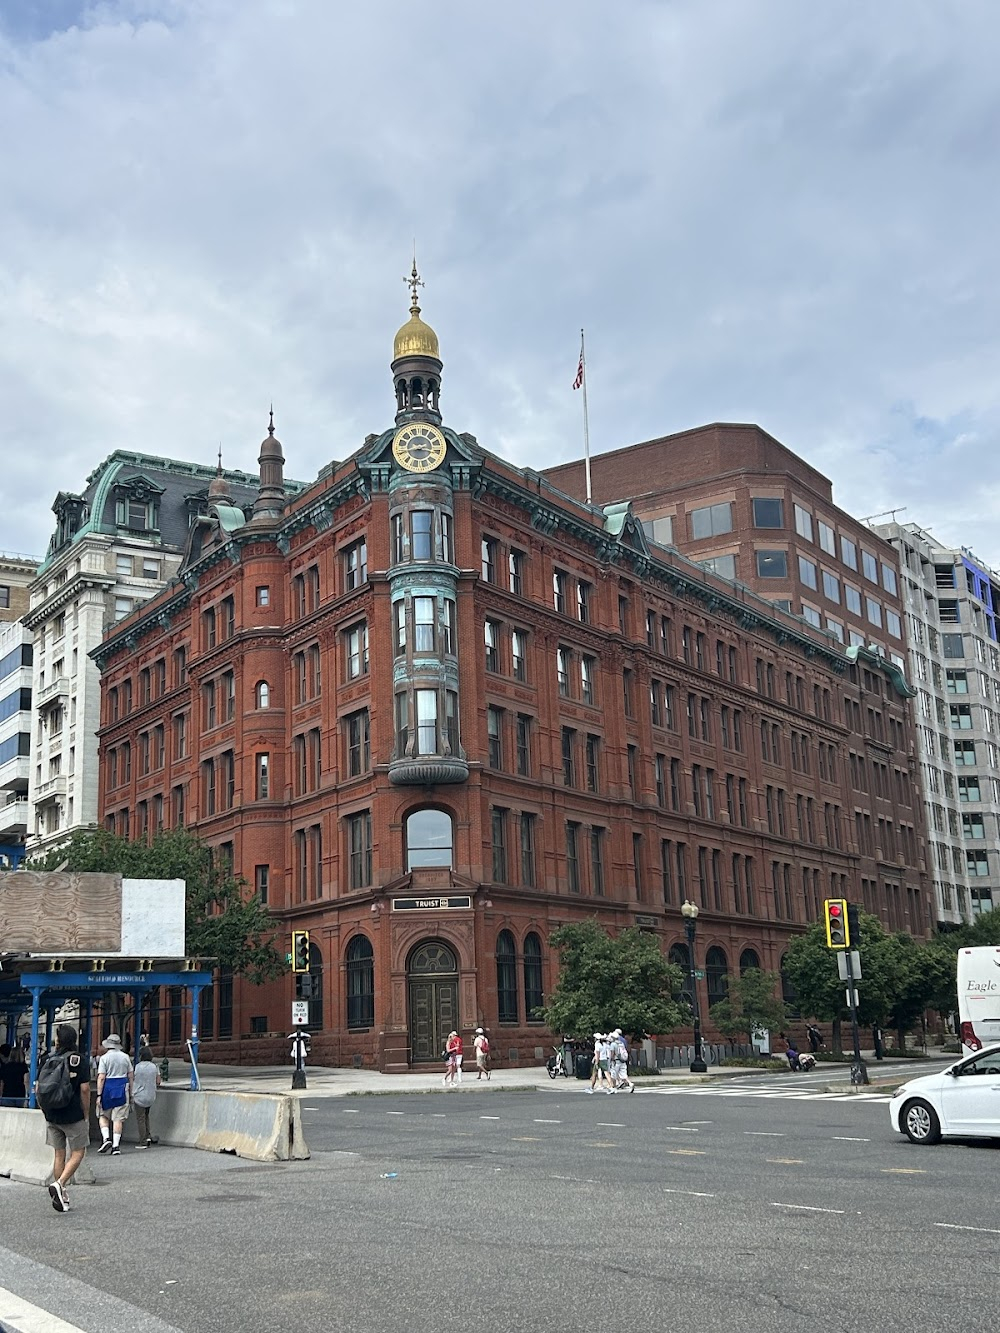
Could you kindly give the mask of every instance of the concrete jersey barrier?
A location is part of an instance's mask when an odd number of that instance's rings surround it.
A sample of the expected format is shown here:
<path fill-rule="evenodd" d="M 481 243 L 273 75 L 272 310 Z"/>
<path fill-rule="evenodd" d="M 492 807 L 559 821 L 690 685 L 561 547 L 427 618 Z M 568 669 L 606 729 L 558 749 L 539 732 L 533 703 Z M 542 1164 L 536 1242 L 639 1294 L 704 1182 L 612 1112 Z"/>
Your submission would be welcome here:
<path fill-rule="evenodd" d="M 46 1124 L 41 1110 L 5 1107 L 0 1109 L 0 1175 L 23 1183 L 46 1184 L 52 1179 L 53 1151 L 46 1143 Z M 93 1172 L 85 1160 L 78 1169 L 75 1178 L 76 1183 L 94 1183 Z"/>
<path fill-rule="evenodd" d="M 230 1153 L 256 1161 L 306 1160 L 310 1155 L 302 1130 L 299 1100 L 286 1095 L 216 1092 L 194 1092 L 163 1088 L 159 1091 L 151 1114 L 152 1130 L 161 1144 Z M 51 1177 L 52 1150 L 45 1142 L 45 1121 L 41 1111 L 0 1106 L 0 1175 L 25 1183 L 46 1184 Z M 123 1138 L 126 1143 L 137 1143 L 134 1109 L 125 1124 Z M 78 1183 L 93 1183 L 93 1171 L 85 1160 L 75 1176 Z M 92 1113 L 92 1139 L 95 1135 L 95 1121 Z"/>
<path fill-rule="evenodd" d="M 299 1100 L 288 1095 L 206 1091 L 197 1092 L 161 1087 L 150 1114 L 152 1132 L 161 1144 L 190 1147 L 217 1152 L 226 1152 L 257 1161 L 307 1160 L 310 1155 L 303 1135 Z M 126 1143 L 137 1143 L 137 1127 L 134 1112 L 126 1121 L 123 1138 Z"/>

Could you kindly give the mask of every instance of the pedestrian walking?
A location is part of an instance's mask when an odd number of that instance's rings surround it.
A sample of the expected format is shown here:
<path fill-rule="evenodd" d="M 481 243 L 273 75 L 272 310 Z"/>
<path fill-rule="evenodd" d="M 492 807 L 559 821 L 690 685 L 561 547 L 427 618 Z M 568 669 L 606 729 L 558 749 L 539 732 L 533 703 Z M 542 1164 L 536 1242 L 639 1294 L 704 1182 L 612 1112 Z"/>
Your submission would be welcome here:
<path fill-rule="evenodd" d="M 98 1063 L 97 1090 L 98 1114 L 102 1140 L 98 1153 L 120 1155 L 120 1145 L 124 1123 L 129 1115 L 133 1077 L 132 1063 L 122 1049 L 121 1039 L 116 1033 L 110 1033 L 102 1043 L 103 1052 Z"/>
<path fill-rule="evenodd" d="M 150 1124 L 150 1112 L 162 1081 L 151 1051 L 148 1047 L 142 1046 L 139 1051 L 133 1072 L 132 1095 L 137 1121 L 138 1149 L 146 1149 L 153 1145 Z"/>
<path fill-rule="evenodd" d="M 67 1187 L 84 1159 L 89 1141 L 90 1080 L 91 1070 L 89 1056 L 78 1051 L 78 1036 L 75 1027 L 65 1023 L 56 1026 L 55 1047 L 41 1065 L 35 1087 L 36 1098 L 46 1120 L 46 1142 L 53 1150 L 53 1181 L 47 1188 L 55 1211 L 69 1212 Z"/>
<path fill-rule="evenodd" d="M 484 1074 L 488 1082 L 491 1074 L 490 1065 L 490 1042 L 484 1031 L 481 1027 L 476 1029 L 474 1044 L 477 1072 L 477 1081 L 481 1080 Z"/>
<path fill-rule="evenodd" d="M 815 1022 L 807 1024 L 806 1032 L 811 1051 L 814 1055 L 824 1044 L 824 1040 L 820 1031 Z"/>
<path fill-rule="evenodd" d="M 448 1037 L 447 1049 L 452 1058 L 454 1066 L 452 1077 L 452 1083 L 462 1083 L 463 1047 L 463 1038 L 454 1030 Z"/>
<path fill-rule="evenodd" d="M 612 1035 L 612 1084 L 615 1092 L 624 1087 L 628 1089 L 629 1093 L 634 1093 L 635 1088 L 628 1076 L 628 1061 L 629 1057 L 628 1046 L 621 1029 L 616 1029 Z"/>
<path fill-rule="evenodd" d="M 26 1098 L 26 1081 L 29 1071 L 28 1066 L 21 1057 L 20 1046 L 12 1047 L 5 1043 L 0 1046 L 0 1105 L 23 1106 Z"/>
<path fill-rule="evenodd" d="M 587 1093 L 594 1094 L 598 1083 L 606 1093 L 611 1093 L 613 1089 L 610 1076 L 610 1064 L 609 1057 L 610 1049 L 608 1035 L 599 1033 L 594 1033 L 594 1052 L 590 1084 Z"/>

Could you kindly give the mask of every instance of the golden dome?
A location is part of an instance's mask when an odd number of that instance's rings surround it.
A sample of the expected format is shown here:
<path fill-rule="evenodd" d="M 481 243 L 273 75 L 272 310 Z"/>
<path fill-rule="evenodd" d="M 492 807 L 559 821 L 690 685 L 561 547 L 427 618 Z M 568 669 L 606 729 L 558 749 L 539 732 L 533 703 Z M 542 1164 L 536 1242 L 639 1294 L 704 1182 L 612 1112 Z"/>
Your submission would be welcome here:
<path fill-rule="evenodd" d="M 425 356 L 440 359 L 438 338 L 433 329 L 420 318 L 420 307 L 415 301 L 411 308 L 411 317 L 395 334 L 393 360 L 414 356 Z"/>

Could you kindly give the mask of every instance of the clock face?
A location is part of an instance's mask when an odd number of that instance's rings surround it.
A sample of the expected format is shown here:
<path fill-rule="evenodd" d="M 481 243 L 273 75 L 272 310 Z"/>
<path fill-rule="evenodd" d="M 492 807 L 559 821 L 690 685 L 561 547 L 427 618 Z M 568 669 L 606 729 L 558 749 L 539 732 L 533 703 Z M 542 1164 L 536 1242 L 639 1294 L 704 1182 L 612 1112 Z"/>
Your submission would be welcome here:
<path fill-rule="evenodd" d="M 446 442 L 442 433 L 435 426 L 423 423 L 414 423 L 400 428 L 395 434 L 392 447 L 393 456 L 402 467 L 413 472 L 422 473 L 431 471 L 440 466 L 446 454 Z"/>

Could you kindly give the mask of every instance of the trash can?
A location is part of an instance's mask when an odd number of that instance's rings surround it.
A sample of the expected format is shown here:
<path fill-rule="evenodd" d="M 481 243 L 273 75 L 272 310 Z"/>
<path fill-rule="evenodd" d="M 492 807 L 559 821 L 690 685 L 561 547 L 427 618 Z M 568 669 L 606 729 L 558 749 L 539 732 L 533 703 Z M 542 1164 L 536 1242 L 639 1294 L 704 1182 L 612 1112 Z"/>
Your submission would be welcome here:
<path fill-rule="evenodd" d="M 578 1052 L 575 1058 L 575 1070 L 576 1078 L 582 1080 L 589 1080 L 592 1067 L 592 1058 L 590 1054 L 586 1052 Z"/>

